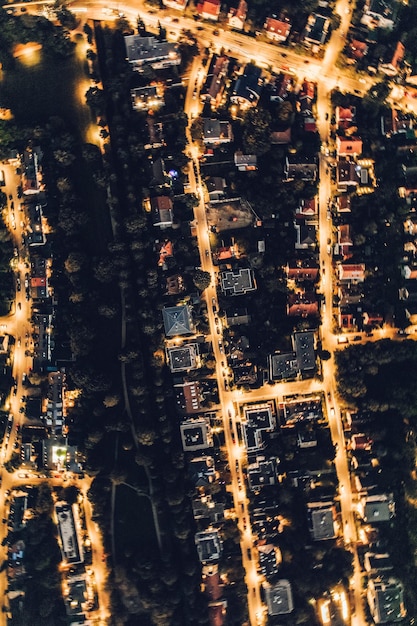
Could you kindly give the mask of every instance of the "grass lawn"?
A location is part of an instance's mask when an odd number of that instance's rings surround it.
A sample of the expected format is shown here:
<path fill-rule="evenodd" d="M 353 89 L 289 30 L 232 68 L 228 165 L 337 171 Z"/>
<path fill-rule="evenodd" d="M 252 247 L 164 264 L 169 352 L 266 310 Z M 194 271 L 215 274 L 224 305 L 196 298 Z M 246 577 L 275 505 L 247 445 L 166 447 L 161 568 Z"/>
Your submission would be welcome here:
<path fill-rule="evenodd" d="M 83 138 L 87 135 L 91 120 L 90 112 L 85 103 L 84 94 L 90 85 L 85 72 L 85 44 L 77 39 L 77 46 L 73 57 L 65 59 L 52 58 L 44 54 L 41 50 L 29 55 L 17 58 L 15 68 L 0 73 L 0 106 L 11 109 L 17 122 L 30 127 L 46 123 L 51 116 L 58 116 L 65 120 L 74 133 L 79 133 Z"/>

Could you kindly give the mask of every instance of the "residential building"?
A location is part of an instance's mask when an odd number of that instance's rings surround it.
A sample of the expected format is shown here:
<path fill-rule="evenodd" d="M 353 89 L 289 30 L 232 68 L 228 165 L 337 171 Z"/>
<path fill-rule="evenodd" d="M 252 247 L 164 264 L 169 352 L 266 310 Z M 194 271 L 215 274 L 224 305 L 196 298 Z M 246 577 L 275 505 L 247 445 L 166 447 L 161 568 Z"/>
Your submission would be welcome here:
<path fill-rule="evenodd" d="M 150 198 L 150 206 L 152 215 L 152 219 L 153 225 L 158 227 L 162 229 L 171 227 L 173 224 L 173 205 L 172 200 L 169 196 L 165 195 L 161 195 Z"/>
<path fill-rule="evenodd" d="M 318 317 L 319 313 L 319 308 L 317 294 L 313 291 L 309 292 L 303 291 L 297 291 L 297 292 L 289 294 L 287 298 L 287 315 L 291 317 L 300 317 L 304 318 L 311 317 Z"/>
<path fill-rule="evenodd" d="M 361 60 L 367 55 L 369 48 L 368 44 L 366 42 L 353 38 L 349 45 L 349 49 L 352 59 L 354 59 L 353 63 L 356 61 Z"/>
<path fill-rule="evenodd" d="M 318 210 L 317 204 L 316 197 L 309 199 L 301 199 L 299 204 L 295 211 L 295 215 L 297 219 L 304 219 L 315 222 L 317 220 Z"/>
<path fill-rule="evenodd" d="M 310 157 L 298 155 L 287 155 L 284 170 L 285 177 L 287 181 L 291 181 L 295 179 L 299 179 L 307 181 L 315 181 L 318 173 L 317 161 L 316 157 Z"/>
<path fill-rule="evenodd" d="M 165 7 L 181 11 L 184 11 L 188 3 L 188 0 L 163 0 L 163 4 Z"/>
<path fill-rule="evenodd" d="M 307 505 L 309 528 L 311 536 L 314 541 L 319 541 L 333 539 L 336 537 L 336 529 L 335 525 L 336 515 L 335 508 L 333 502 L 309 502 Z"/>
<path fill-rule="evenodd" d="M 393 567 L 390 555 L 387 553 L 382 553 L 366 552 L 364 558 L 364 566 L 366 571 L 371 574 L 376 575 L 383 572 L 391 571 Z"/>
<path fill-rule="evenodd" d="M 337 196 L 336 200 L 337 206 L 337 212 L 340 213 L 350 213 L 351 211 L 351 196 L 348 194 L 342 194 L 338 196 Z"/>
<path fill-rule="evenodd" d="M 358 511 L 364 521 L 368 523 L 378 523 L 390 521 L 395 515 L 395 503 L 393 498 L 393 494 L 373 494 L 362 497 L 358 504 Z"/>
<path fill-rule="evenodd" d="M 48 383 L 47 402 L 45 422 L 53 435 L 62 435 L 63 431 L 65 415 L 65 406 L 64 402 L 65 398 L 65 379 L 66 379 L 64 371 L 57 371 L 48 373 Z"/>
<path fill-rule="evenodd" d="M 188 305 L 185 304 L 172 307 L 166 307 L 162 310 L 165 330 L 165 334 L 169 337 L 173 337 L 179 335 L 183 335 L 192 334 L 194 331 L 194 326 L 192 320 L 192 314 L 191 309 Z"/>
<path fill-rule="evenodd" d="M 406 611 L 404 601 L 404 589 L 400 580 L 393 576 L 382 576 L 375 578 L 368 578 L 367 597 L 368 605 L 375 624 L 389 624 L 402 621 L 406 615 Z"/>
<path fill-rule="evenodd" d="M 236 296 L 243 295 L 249 292 L 253 291 L 257 288 L 253 271 L 251 268 L 240 268 L 236 269 L 222 271 L 220 275 L 220 281 L 222 292 L 227 296 Z"/>
<path fill-rule="evenodd" d="M 316 13 L 310 15 L 308 19 L 304 34 L 304 40 L 305 44 L 315 46 L 320 46 L 324 44 L 329 30 L 330 25 L 330 21 L 329 17 L 325 16 Z"/>
<path fill-rule="evenodd" d="M 386 30 L 392 30 L 394 26 L 396 17 L 396 11 L 394 8 L 397 4 L 396 0 L 366 0 L 363 14 L 360 22 L 370 29 L 380 28 Z"/>
<path fill-rule="evenodd" d="M 207 529 L 207 530 L 196 533 L 195 538 L 195 542 L 199 559 L 202 564 L 207 564 L 216 562 L 220 559 L 222 552 L 222 544 L 219 532 L 217 529 Z"/>
<path fill-rule="evenodd" d="M 299 364 L 295 352 L 289 352 L 291 353 L 275 354 L 268 355 L 269 375 L 269 379 L 272 381 L 288 380 L 295 379 L 299 373 Z"/>
<path fill-rule="evenodd" d="M 174 389 L 176 396 L 176 401 L 178 409 L 186 414 L 193 414 L 201 412 L 203 409 L 203 404 L 202 404 L 204 397 L 202 392 L 202 388 L 199 381 L 186 381 L 174 384 Z"/>
<path fill-rule="evenodd" d="M 203 141 L 205 145 L 229 143 L 233 138 L 231 125 L 230 122 L 215 119 L 203 118 Z"/>
<path fill-rule="evenodd" d="M 198 343 L 188 343 L 178 346 L 168 346 L 166 349 L 167 357 L 170 367 L 172 373 L 185 371 L 197 369 L 200 364 Z"/>
<path fill-rule="evenodd" d="M 162 84 L 157 84 L 155 85 L 151 85 L 135 88 L 130 90 L 133 109 L 140 111 L 147 111 L 151 110 L 154 111 L 160 108 L 164 105 L 164 93 Z"/>
<path fill-rule="evenodd" d="M 195 520 L 207 520 L 211 523 L 218 523 L 224 519 L 225 506 L 224 503 L 215 501 L 209 493 L 192 499 L 191 505 L 192 503 L 193 516 Z"/>
<path fill-rule="evenodd" d="M 250 323 L 251 319 L 246 308 L 242 307 L 243 308 L 232 308 L 228 307 L 226 311 L 226 320 L 227 326 L 231 326 L 246 325 Z"/>
<path fill-rule="evenodd" d="M 268 610 L 268 615 L 273 616 L 282 615 L 286 615 L 292 612 L 294 608 L 291 585 L 287 579 L 281 579 L 272 584 L 268 582 L 263 582 L 262 585 Z"/>
<path fill-rule="evenodd" d="M 40 203 L 32 202 L 25 202 L 25 205 L 28 217 L 28 226 L 26 238 L 27 242 L 30 247 L 34 247 L 44 245 L 46 242 L 46 237 L 43 228 L 42 217 L 43 219 L 42 206 Z"/>
<path fill-rule="evenodd" d="M 378 70 L 382 73 L 388 76 L 393 77 L 398 74 L 399 66 L 401 66 L 405 56 L 406 49 L 402 42 L 398 41 L 394 49 L 390 46 L 387 51 L 387 53 L 378 66 Z"/>
<path fill-rule="evenodd" d="M 305 374 L 314 371 L 316 366 L 315 349 L 315 342 L 314 331 L 310 330 L 298 331 L 293 333 L 292 337 L 293 349 L 297 358 L 299 368 L 302 374 Z"/>
<path fill-rule="evenodd" d="M 356 187 L 360 184 L 359 170 L 358 166 L 354 162 L 342 159 L 337 161 L 337 183 L 338 191 L 345 192 L 351 187 Z"/>
<path fill-rule="evenodd" d="M 143 71 L 143 66 L 150 65 L 154 70 L 163 69 L 175 65 L 179 65 L 181 61 L 181 57 L 175 44 L 164 41 L 160 42 L 153 36 L 147 37 L 143 37 L 139 35 L 125 35 L 126 58 L 135 71 Z"/>
<path fill-rule="evenodd" d="M 267 89 L 269 96 L 270 102 L 282 102 L 288 98 L 289 94 L 293 91 L 294 83 L 294 76 L 289 73 L 283 72 L 278 75 L 270 78 L 267 84 Z M 288 129 L 281 131 L 274 131 L 272 135 L 277 143 L 281 140 L 281 143 L 288 143 L 291 138 L 291 128 L 289 125 Z"/>
<path fill-rule="evenodd" d="M 210 419 L 203 417 L 197 417 L 199 418 L 186 420 L 180 424 L 180 429 L 181 439 L 184 451 L 189 452 L 193 452 L 199 450 L 206 449 L 213 446 L 213 441 L 212 432 L 210 426 Z"/>
<path fill-rule="evenodd" d="M 248 8 L 246 0 L 239 0 L 237 8 L 233 7 L 229 10 L 228 17 L 228 26 L 233 29 L 238 30 L 243 30 L 247 15 L 247 10 Z"/>
<path fill-rule="evenodd" d="M 337 265 L 339 281 L 344 282 L 351 283 L 355 284 L 364 282 L 365 278 L 365 271 L 366 267 L 364 263 L 358 263 L 354 264 L 348 263 L 341 263 Z"/>
<path fill-rule="evenodd" d="M 317 437 L 315 428 L 310 424 L 301 424 L 297 426 L 297 444 L 300 449 L 306 449 L 313 448 L 317 447 Z"/>
<path fill-rule="evenodd" d="M 182 275 L 177 272 L 165 277 L 165 287 L 166 289 L 165 294 L 170 296 L 175 295 L 179 295 L 185 291 L 185 286 L 184 281 Z"/>
<path fill-rule="evenodd" d="M 351 127 L 356 125 L 356 106 L 351 105 L 344 107 L 338 105 L 335 109 L 335 117 L 337 126 L 341 130 L 346 130 Z"/>
<path fill-rule="evenodd" d="M 233 104 L 237 104 L 244 109 L 252 106 L 256 106 L 262 91 L 264 82 L 262 78 L 262 69 L 251 63 L 248 63 L 245 67 L 243 73 L 239 75 L 237 79 L 231 94 L 230 99 Z"/>
<path fill-rule="evenodd" d="M 248 464 L 247 469 L 248 482 L 250 490 L 255 492 L 265 486 L 272 486 L 278 484 L 278 471 L 277 466 L 280 460 L 274 457 L 267 458 L 264 456 L 257 456 L 255 461 Z"/>
<path fill-rule="evenodd" d="M 41 169 L 41 160 L 43 155 L 39 146 L 28 147 L 23 151 L 22 168 L 23 169 L 22 176 L 22 184 L 23 194 L 25 195 L 37 194 L 41 189 L 42 182 Z"/>
<path fill-rule="evenodd" d="M 202 456 L 200 457 L 195 457 L 190 460 L 188 464 L 188 473 L 190 480 L 196 488 L 205 487 L 215 482 L 216 478 L 215 464 L 212 456 Z"/>
<path fill-rule="evenodd" d="M 280 551 L 278 547 L 272 544 L 265 543 L 257 546 L 258 553 L 259 563 L 260 568 L 263 575 L 267 579 L 274 577 L 278 574 L 279 570 L 279 566 L 282 560 L 282 556 Z"/>
<path fill-rule="evenodd" d="M 273 16 L 274 17 L 267 17 L 264 25 L 264 29 L 267 37 L 273 41 L 281 42 L 285 42 L 287 40 L 291 30 L 291 23 L 286 20 L 281 20 Z"/>
<path fill-rule="evenodd" d="M 44 300 L 49 296 L 48 287 L 47 264 L 46 259 L 37 254 L 31 256 L 31 264 L 30 279 L 28 272 L 25 276 L 25 282 L 28 281 L 30 290 L 30 293 L 33 300 Z"/>
<path fill-rule="evenodd" d="M 75 565 L 84 562 L 83 546 L 81 538 L 79 536 L 79 528 L 82 526 L 78 520 L 78 504 L 71 505 L 65 502 L 57 502 L 54 507 L 56 516 L 59 534 L 61 552 L 63 561 L 70 565 Z"/>
<path fill-rule="evenodd" d="M 304 219 L 299 219 L 294 221 L 294 228 L 296 237 L 295 246 L 295 250 L 302 250 L 315 249 L 317 244 L 316 227 L 315 225 L 308 222 Z"/>
<path fill-rule="evenodd" d="M 246 405 L 244 408 L 244 414 L 245 420 L 242 425 L 243 427 L 243 436 L 246 447 L 248 453 L 259 451 L 263 449 L 265 445 L 263 437 L 263 433 L 270 432 L 275 428 L 275 414 L 272 403 L 264 403 L 262 404 Z"/>
<path fill-rule="evenodd" d="M 235 152 L 234 157 L 234 161 L 235 165 L 239 171 L 253 171 L 257 169 L 257 156 L 253 154 L 243 154 L 240 150 L 239 152 Z"/>
<path fill-rule="evenodd" d="M 290 281 L 295 281 L 296 283 L 305 282 L 303 281 L 313 282 L 317 281 L 319 274 L 319 267 L 317 263 L 309 259 L 297 259 L 291 261 L 287 264 L 286 269 L 287 279 Z"/>
<path fill-rule="evenodd" d="M 200 91 L 200 96 L 203 101 L 209 100 L 215 107 L 219 105 L 225 88 L 226 80 L 228 76 L 229 62 L 230 64 L 229 58 L 225 55 L 221 56 L 214 54 L 211 60 L 207 73 L 205 81 Z"/>
<path fill-rule="evenodd" d="M 197 11 L 201 16 L 204 19 L 212 21 L 218 21 L 221 8 L 221 4 L 220 0 L 202 0 L 197 6 Z"/>
<path fill-rule="evenodd" d="M 336 145 L 337 155 L 340 157 L 355 156 L 359 156 L 362 152 L 363 147 L 362 140 L 358 137 L 347 137 L 338 135 L 336 138 Z"/>

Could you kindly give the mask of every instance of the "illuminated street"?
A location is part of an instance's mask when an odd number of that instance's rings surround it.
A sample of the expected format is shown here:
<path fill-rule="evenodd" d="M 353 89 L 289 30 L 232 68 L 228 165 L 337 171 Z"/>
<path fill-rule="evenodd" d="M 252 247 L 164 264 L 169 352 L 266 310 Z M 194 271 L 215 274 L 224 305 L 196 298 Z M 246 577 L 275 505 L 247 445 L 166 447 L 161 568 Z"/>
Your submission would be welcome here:
<path fill-rule="evenodd" d="M 194 212 L 193 226 L 197 237 L 202 269 L 210 274 L 211 283 L 204 293 L 210 330 L 209 334 L 216 363 L 216 377 L 231 479 L 228 489 L 233 497 L 234 509 L 238 523 L 243 564 L 248 591 L 248 607 L 251 626 L 266 624 L 266 608 L 261 599 L 262 576 L 258 572 L 257 554 L 251 529 L 248 497 L 245 479 L 246 451 L 239 435 L 240 408 L 246 403 L 273 401 L 281 404 L 286 396 L 319 394 L 323 397 L 329 422 L 332 441 L 336 449 L 335 466 L 339 484 L 341 515 L 341 531 L 345 546 L 354 555 L 354 573 L 352 583 L 354 611 L 351 616 L 346 591 L 341 587 L 331 591 L 331 597 L 318 600 L 317 610 L 324 625 L 331 624 L 330 610 L 333 602 L 346 625 L 361 626 L 367 623 L 362 602 L 362 577 L 356 547 L 357 537 L 350 477 L 341 413 L 336 390 L 334 351 L 341 348 L 334 333 L 333 302 L 333 227 L 328 208 L 332 190 L 328 151 L 321 151 L 319 158 L 319 261 L 321 278 L 320 291 L 323 296 L 322 321 L 319 331 L 323 349 L 330 353 L 330 359 L 322 361 L 323 381 L 317 378 L 262 386 L 251 391 L 231 390 L 228 383 L 229 374 L 217 297 L 217 269 L 213 264 L 203 185 L 200 172 L 199 147 L 192 141 L 190 127 L 193 119 L 199 115 L 202 103 L 195 96 L 205 79 L 200 56 L 196 56 L 191 64 L 184 110 L 189 118 L 187 154 L 190 160 L 188 172 L 190 188 L 199 200 Z M 336 62 L 344 46 L 352 15 L 350 0 L 338 0 L 335 10 L 341 17 L 341 27 L 333 31 L 322 61 L 307 54 L 296 53 L 285 47 L 250 38 L 241 33 L 222 30 L 220 36 L 213 35 L 216 25 L 205 22 L 197 35 L 200 47 L 210 45 L 213 50 L 224 49 L 244 61 L 252 61 L 278 72 L 282 70 L 317 83 L 317 126 L 323 148 L 329 144 L 330 122 L 333 112 L 330 100 L 331 91 L 335 88 L 360 95 L 366 94 L 375 82 L 374 78 L 352 77 L 352 70 L 337 69 Z M 24 393 L 23 377 L 31 371 L 32 361 L 25 340 L 31 333 L 31 302 L 25 295 L 25 289 L 18 289 L 10 316 L 0 318 L 0 323 L 7 326 L 6 332 L 17 339 L 13 350 L 13 376 L 16 382 L 16 393 L 10 396 L 10 412 L 13 417 L 13 425 L 0 450 L 2 467 L 12 457 L 17 431 L 25 419 L 19 411 Z M 93 570 L 97 586 L 100 608 L 91 619 L 103 626 L 108 616 L 109 596 L 106 587 L 107 572 L 101 534 L 95 522 L 87 495 L 92 479 L 86 478 L 74 482 L 83 494 L 87 530 L 92 546 Z M 8 218 L 17 256 L 13 261 L 16 282 L 24 283 L 28 260 L 27 251 L 22 243 L 25 226 L 18 215 L 20 202 L 15 193 L 20 180 L 11 166 L 5 166 L 7 184 L 4 192 L 13 196 L 15 216 L 10 208 Z M 117 2 L 117 9 L 135 23 L 139 12 L 147 27 L 157 29 L 158 21 L 177 36 L 183 28 L 195 32 L 195 21 L 182 17 L 178 23 L 173 23 L 170 11 L 150 16 L 145 2 Z M 19 478 L 19 472 L 9 473 L 1 469 L 0 512 L 2 519 L 9 515 L 5 492 L 17 486 L 35 484 L 43 479 L 31 471 L 28 478 Z M 106 2 L 75 0 L 70 4 L 87 19 L 104 19 L 103 8 L 109 8 Z M 376 341 L 382 338 L 398 338 L 396 328 L 385 327 L 367 338 L 363 332 L 357 342 Z M 101 144 L 96 129 L 92 125 L 88 131 L 88 140 Z M 0 576 L 0 593 L 6 598 L 7 579 L 4 571 Z M 79 99 L 83 98 L 90 84 L 87 78 L 79 87 Z M 48 1 L 14 6 L 28 6 L 33 11 L 37 5 L 52 3 Z M 63 476 L 50 480 L 52 485 L 62 485 Z M 1 541 L 7 535 L 7 526 L 3 525 L 0 535 Z M 407 102 L 407 106 L 417 111 L 417 102 Z M 7 616 L 3 612 L 0 626 L 7 624 Z M 3 550 L 3 560 L 7 555 L 7 545 Z"/>

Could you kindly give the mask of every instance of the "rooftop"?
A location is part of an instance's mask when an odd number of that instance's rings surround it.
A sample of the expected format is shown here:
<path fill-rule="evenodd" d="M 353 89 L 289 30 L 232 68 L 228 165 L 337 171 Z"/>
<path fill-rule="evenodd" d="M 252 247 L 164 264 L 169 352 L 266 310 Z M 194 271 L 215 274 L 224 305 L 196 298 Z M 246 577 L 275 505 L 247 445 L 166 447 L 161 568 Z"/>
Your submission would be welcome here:
<path fill-rule="evenodd" d="M 317 502 L 307 503 L 308 516 L 309 520 L 309 529 L 313 539 L 316 541 L 332 539 L 336 536 L 334 523 L 335 517 L 335 511 L 333 503 Z"/>
<path fill-rule="evenodd" d="M 191 419 L 181 423 L 180 428 L 181 438 L 184 451 L 194 451 L 208 448 L 214 444 L 212 439 L 209 419 L 202 417 L 195 419 Z"/>
<path fill-rule="evenodd" d="M 191 334 L 193 331 L 191 315 L 191 310 L 189 306 L 184 304 L 172 307 L 165 307 L 163 310 L 163 318 L 165 330 L 165 334 L 169 337 L 181 335 Z"/>
<path fill-rule="evenodd" d="M 221 272 L 221 286 L 223 293 L 227 296 L 232 296 L 243 295 L 251 291 L 257 290 L 253 272 L 250 268 L 240 268 L 238 269 L 228 270 Z"/>
<path fill-rule="evenodd" d="M 287 579 L 282 579 L 273 584 L 264 581 L 262 584 L 268 609 L 268 614 L 272 616 L 290 614 L 294 609 L 291 585 Z"/>

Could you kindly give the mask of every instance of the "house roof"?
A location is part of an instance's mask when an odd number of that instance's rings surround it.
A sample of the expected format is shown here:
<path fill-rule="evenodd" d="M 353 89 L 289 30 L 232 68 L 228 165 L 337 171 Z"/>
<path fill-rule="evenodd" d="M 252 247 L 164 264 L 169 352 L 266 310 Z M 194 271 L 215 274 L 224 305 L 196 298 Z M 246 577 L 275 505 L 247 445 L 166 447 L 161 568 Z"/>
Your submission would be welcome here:
<path fill-rule="evenodd" d="M 163 310 L 163 318 L 165 329 L 166 336 L 171 336 L 189 334 L 193 333 L 192 328 L 191 311 L 188 305 L 179 305 L 172 307 L 165 307 Z"/>
<path fill-rule="evenodd" d="M 310 531 L 314 540 L 324 540 L 333 539 L 335 536 L 335 529 L 334 522 L 335 512 L 333 503 L 317 502 L 319 503 L 308 503 L 307 506 L 309 517 Z"/>
<path fill-rule="evenodd" d="M 306 331 L 302 331 L 294 332 L 292 336 L 293 344 L 299 365 L 300 371 L 307 371 L 315 369 L 314 333 L 314 331 L 308 330 Z"/>
<path fill-rule="evenodd" d="M 208 419 L 203 417 L 196 419 L 192 419 L 185 421 L 180 424 L 180 430 L 183 449 L 187 451 L 194 451 L 207 448 L 213 445 L 213 441 L 210 432 L 210 424 Z"/>
<path fill-rule="evenodd" d="M 388 521 L 394 516 L 395 507 L 392 495 L 388 496 L 384 494 L 382 495 L 374 495 L 365 497 L 362 501 L 363 507 L 363 516 L 366 522 L 376 523 Z"/>
<path fill-rule="evenodd" d="M 313 100 L 315 96 L 316 87 L 316 83 L 312 81 L 309 81 L 305 79 L 302 84 L 301 87 L 300 94 L 300 98 L 307 98 L 311 100 Z"/>
<path fill-rule="evenodd" d="M 240 0 L 238 5 L 237 8 L 231 8 L 229 14 L 229 20 L 232 18 L 239 19 L 243 21 L 246 19 L 247 12 L 248 6 L 246 0 Z"/>
<path fill-rule="evenodd" d="M 275 131 L 271 132 L 271 142 L 272 144 L 281 145 L 287 144 L 291 142 L 291 127 L 288 127 L 286 130 L 282 131 Z"/>
<path fill-rule="evenodd" d="M 342 263 L 338 266 L 339 268 L 339 280 L 344 281 L 352 281 L 363 282 L 365 278 L 365 272 L 366 266 L 362 263 L 354 264 Z"/>
<path fill-rule="evenodd" d="M 126 50 L 127 58 L 129 62 L 135 64 L 135 63 L 140 64 L 153 61 L 159 59 L 169 58 L 174 55 L 178 56 L 176 45 L 166 41 L 160 42 L 154 36 L 144 37 L 137 35 L 126 35 L 124 38 Z"/>
<path fill-rule="evenodd" d="M 342 224 L 337 227 L 338 233 L 338 243 L 341 245 L 353 245 L 352 239 L 351 236 L 351 228 L 349 224 Z"/>
<path fill-rule="evenodd" d="M 204 118 L 203 123 L 203 139 L 204 143 L 215 143 L 220 141 L 225 142 L 231 141 L 232 137 L 232 132 L 230 123 L 226 120 L 222 120 L 214 119 Z"/>
<path fill-rule="evenodd" d="M 353 39 L 350 44 L 350 50 L 352 55 L 356 60 L 360 60 L 361 59 L 367 54 L 368 50 L 368 44 L 365 42 L 355 39 Z"/>
<path fill-rule="evenodd" d="M 263 87 L 263 83 L 261 79 L 262 71 L 259 67 L 249 62 L 244 69 L 243 74 L 239 75 L 233 89 L 232 97 L 250 104 L 256 104 L 260 96 Z"/>
<path fill-rule="evenodd" d="M 262 584 L 268 609 L 268 614 L 272 616 L 290 614 L 294 609 L 291 585 L 287 579 L 282 579 L 275 582 L 273 585 L 267 582 L 263 582 Z"/>
<path fill-rule="evenodd" d="M 279 563 L 278 558 L 279 548 L 271 544 L 258 545 L 257 547 L 259 558 L 259 563 L 263 574 L 268 578 L 278 573 L 279 567 Z"/>
<path fill-rule="evenodd" d="M 318 304 L 317 295 L 313 292 L 297 292 L 299 293 L 289 294 L 288 299 L 287 314 L 290 316 L 296 316 L 305 317 L 318 315 Z"/>
<path fill-rule="evenodd" d="M 286 270 L 287 276 L 290 279 L 301 281 L 304 280 L 314 281 L 317 279 L 319 272 L 319 267 L 314 263 L 303 260 L 296 260 L 288 263 Z"/>
<path fill-rule="evenodd" d="M 295 377 L 299 371 L 298 361 L 295 352 L 289 352 L 291 353 L 277 354 L 272 354 L 268 356 L 270 370 L 269 371 L 271 380 L 283 380 Z"/>
<path fill-rule="evenodd" d="M 276 459 L 274 458 L 257 457 L 256 461 L 254 463 L 250 463 L 247 467 L 248 478 L 249 486 L 252 491 L 255 491 L 265 486 L 275 485 L 278 481 L 277 474 Z"/>
<path fill-rule="evenodd" d="M 396 578 L 390 576 L 388 577 L 379 577 L 375 579 L 370 578 L 368 584 L 368 601 L 371 611 L 372 616 L 376 624 L 381 624 L 397 622 L 402 620 L 406 614 L 404 603 L 404 591 L 402 583 Z"/>
<path fill-rule="evenodd" d="M 222 547 L 219 532 L 216 528 L 211 530 L 207 530 L 196 533 L 195 537 L 195 541 L 199 558 L 202 563 L 218 561 L 222 553 Z"/>
<path fill-rule="evenodd" d="M 335 112 L 336 121 L 340 129 L 341 128 L 346 128 L 351 125 L 356 123 L 356 107 L 351 105 L 346 107 L 337 106 Z"/>
<path fill-rule="evenodd" d="M 354 155 L 358 155 L 362 154 L 363 146 L 361 138 L 357 137 L 347 137 L 337 136 L 336 141 L 336 148 L 339 155 L 343 156 Z"/>
<path fill-rule="evenodd" d="M 240 268 L 238 269 L 222 271 L 220 276 L 221 280 L 221 286 L 222 290 L 225 295 L 242 295 L 248 292 L 256 289 L 256 284 L 254 278 L 253 271 L 249 268 Z"/>
<path fill-rule="evenodd" d="M 287 21 L 283 21 L 272 17 L 267 17 L 265 22 L 264 27 L 267 33 L 271 33 L 282 39 L 287 39 L 291 29 L 291 23 Z"/>
<path fill-rule="evenodd" d="M 221 4 L 220 0 L 205 0 L 197 5 L 197 11 L 201 14 L 206 14 L 217 18 L 220 12 Z"/>

